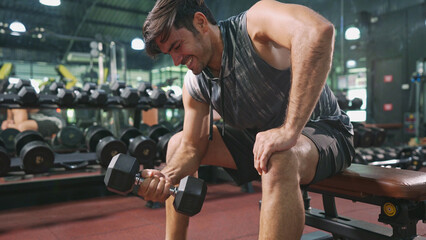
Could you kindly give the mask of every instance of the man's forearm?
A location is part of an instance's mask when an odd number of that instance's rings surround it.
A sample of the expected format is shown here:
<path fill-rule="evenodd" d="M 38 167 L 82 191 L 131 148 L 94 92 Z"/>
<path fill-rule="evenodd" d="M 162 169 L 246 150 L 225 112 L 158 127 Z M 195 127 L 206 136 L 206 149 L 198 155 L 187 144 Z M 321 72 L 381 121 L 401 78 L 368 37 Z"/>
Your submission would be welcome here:
<path fill-rule="evenodd" d="M 171 157 L 171 158 L 161 172 L 171 180 L 173 184 L 177 184 L 181 178 L 185 177 L 185 176 L 194 174 L 198 170 L 201 160 L 201 155 L 197 152 L 196 148 L 192 147 L 184 146 L 181 144 L 176 151 Z"/>

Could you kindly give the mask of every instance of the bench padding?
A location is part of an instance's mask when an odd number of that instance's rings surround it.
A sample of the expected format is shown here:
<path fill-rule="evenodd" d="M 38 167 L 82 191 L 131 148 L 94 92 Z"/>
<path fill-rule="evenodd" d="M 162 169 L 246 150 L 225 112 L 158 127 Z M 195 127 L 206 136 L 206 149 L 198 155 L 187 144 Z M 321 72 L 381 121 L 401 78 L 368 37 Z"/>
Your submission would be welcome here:
<path fill-rule="evenodd" d="M 388 168 L 384 168 L 376 166 L 372 166 L 357 164 L 352 164 L 348 169 L 332 177 L 309 186 L 310 190 L 317 191 L 335 193 L 357 197 L 376 196 L 411 200 L 418 201 L 422 201 L 426 200 L 426 173 L 417 171 Z"/>

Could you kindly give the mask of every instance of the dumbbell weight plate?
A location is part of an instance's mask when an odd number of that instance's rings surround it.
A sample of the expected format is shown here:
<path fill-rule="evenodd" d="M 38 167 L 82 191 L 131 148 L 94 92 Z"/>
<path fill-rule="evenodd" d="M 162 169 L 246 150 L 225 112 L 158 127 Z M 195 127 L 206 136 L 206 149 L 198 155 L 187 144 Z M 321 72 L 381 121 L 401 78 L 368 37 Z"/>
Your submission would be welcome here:
<path fill-rule="evenodd" d="M 9 128 L 4 130 L 0 133 L 0 137 L 4 142 L 5 147 L 7 151 L 13 153 L 15 150 L 15 140 L 16 136 L 21 132 L 18 130 L 13 128 Z"/>
<path fill-rule="evenodd" d="M 156 142 L 158 142 L 159 138 L 164 135 L 170 132 L 167 128 L 161 125 L 155 125 L 153 126 L 152 126 L 148 134 L 148 137 Z"/>
<path fill-rule="evenodd" d="M 22 161 L 22 166 L 23 170 L 27 173 L 40 173 L 45 172 L 52 168 L 54 164 L 54 154 L 52 150 L 48 144 L 44 142 L 36 140 L 28 143 L 22 148 L 20 152 L 20 156 Z"/>
<path fill-rule="evenodd" d="M 142 123 L 139 128 L 139 129 L 142 133 L 142 135 L 147 136 L 149 132 L 150 128 L 150 126 L 148 124 L 144 123 Z"/>
<path fill-rule="evenodd" d="M 11 164 L 10 158 L 5 147 L 3 146 L 5 146 L 4 142 L 0 139 L 0 176 L 2 176 L 6 175 L 10 168 L 10 164 Z"/>
<path fill-rule="evenodd" d="M 154 160 L 156 156 L 156 144 L 153 140 L 141 135 L 130 140 L 129 147 L 129 154 L 137 158 L 140 164 L 153 166 L 152 165 Z"/>
<path fill-rule="evenodd" d="M 19 155 L 21 151 L 22 148 L 28 143 L 34 141 L 39 141 L 43 142 L 44 140 L 41 134 L 38 132 L 32 130 L 29 130 L 21 132 L 17 135 L 16 134 L 15 143 L 15 149 L 17 154 Z"/>
<path fill-rule="evenodd" d="M 121 132 L 120 136 L 120 140 L 124 142 L 128 147 L 129 145 L 129 143 L 130 139 L 134 138 L 138 136 L 142 135 L 142 134 L 138 129 L 133 127 L 129 127 Z"/>
<path fill-rule="evenodd" d="M 119 153 L 125 153 L 127 152 L 127 148 L 125 144 L 121 141 L 117 139 L 112 136 L 108 136 L 101 139 L 100 140 L 96 147 L 96 153 L 99 163 L 102 167 L 107 168 L 112 158 L 113 157 Z"/>
<path fill-rule="evenodd" d="M 81 143 L 83 138 L 83 134 L 82 131 L 78 128 L 74 126 L 66 126 L 59 131 L 57 135 L 58 142 L 63 145 L 67 147 L 73 148 L 78 147 Z"/>
<path fill-rule="evenodd" d="M 94 127 L 90 129 L 87 131 L 86 140 L 87 147 L 90 152 L 95 152 L 99 141 L 104 138 L 108 136 L 112 136 L 112 133 L 106 129 L 102 127 L 98 126 L 94 126 Z"/>
<path fill-rule="evenodd" d="M 159 138 L 159 140 L 157 144 L 157 152 L 159 153 L 159 157 L 163 163 L 166 162 L 167 149 L 170 138 L 175 134 L 173 133 L 167 133 Z"/>

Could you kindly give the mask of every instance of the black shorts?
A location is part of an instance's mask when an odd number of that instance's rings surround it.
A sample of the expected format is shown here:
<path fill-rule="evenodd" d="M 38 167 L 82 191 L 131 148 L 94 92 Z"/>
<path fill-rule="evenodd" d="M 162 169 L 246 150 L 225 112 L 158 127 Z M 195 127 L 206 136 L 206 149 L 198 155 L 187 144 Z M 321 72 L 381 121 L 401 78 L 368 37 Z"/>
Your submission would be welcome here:
<path fill-rule="evenodd" d="M 37 124 L 38 128 L 38 132 L 44 137 L 52 137 L 52 135 L 57 133 L 64 125 L 64 123 L 62 119 L 55 115 L 53 116 L 47 116 L 43 114 L 32 114 L 30 118 L 28 119 L 34 120 Z"/>
<path fill-rule="evenodd" d="M 319 152 L 319 159 L 314 180 L 310 183 L 314 183 L 331 176 L 349 167 L 355 154 L 352 135 L 346 131 L 341 123 L 337 121 L 323 121 L 319 122 L 309 122 L 302 131 L 302 134 L 310 139 L 316 146 Z M 237 184 L 243 184 L 251 181 L 261 179 L 254 166 L 253 148 L 257 132 L 249 130 L 239 130 L 226 125 L 223 139 L 236 164 L 237 169 L 225 169 Z M 220 132 L 224 128 L 220 125 L 217 125 Z"/>

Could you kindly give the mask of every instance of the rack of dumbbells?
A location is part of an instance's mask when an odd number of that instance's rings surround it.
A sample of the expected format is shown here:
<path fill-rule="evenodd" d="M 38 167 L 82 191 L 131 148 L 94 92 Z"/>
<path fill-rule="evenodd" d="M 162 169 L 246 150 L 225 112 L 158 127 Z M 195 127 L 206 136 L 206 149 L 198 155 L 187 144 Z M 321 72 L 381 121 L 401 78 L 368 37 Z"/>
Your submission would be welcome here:
<path fill-rule="evenodd" d="M 369 127 L 363 124 L 357 123 L 353 123 L 354 127 L 354 144 L 356 148 L 353 162 L 367 165 L 371 165 L 387 167 L 392 167 L 405 169 L 418 170 L 424 166 L 426 166 L 426 146 L 384 146 L 386 138 L 386 132 L 383 128 L 373 127 Z"/>
<path fill-rule="evenodd" d="M 134 126 L 130 126 L 120 129 L 119 133 L 115 134 L 107 127 L 94 123 L 84 129 L 78 126 L 65 126 L 49 141 L 41 136 L 39 132 L 31 131 L 20 132 L 15 129 L 7 129 L 0 132 L 0 182 L 7 183 L 10 178 L 12 183 L 21 183 L 17 180 L 50 176 L 57 174 L 62 174 L 84 172 L 96 172 L 96 176 L 103 179 L 104 172 L 107 168 L 113 156 L 119 153 L 126 153 L 135 157 L 143 168 L 150 168 L 158 166 L 164 161 L 168 142 L 175 132 L 170 125 L 164 124 L 149 126 L 141 124 L 141 112 L 154 108 L 182 108 L 182 98 L 171 92 L 165 92 L 160 89 L 152 87 L 150 83 L 143 82 L 136 88 L 127 85 L 123 82 L 116 82 L 110 85 L 104 85 L 98 86 L 93 83 L 86 83 L 80 88 L 66 89 L 63 83 L 57 82 L 53 83 L 37 93 L 28 80 L 20 80 L 16 83 L 6 87 L 0 95 L 0 108 L 4 109 L 19 108 L 84 109 L 108 111 L 112 109 L 125 109 L 134 112 Z M 0 189 L 10 189 L 10 184 L 0 184 Z"/>

